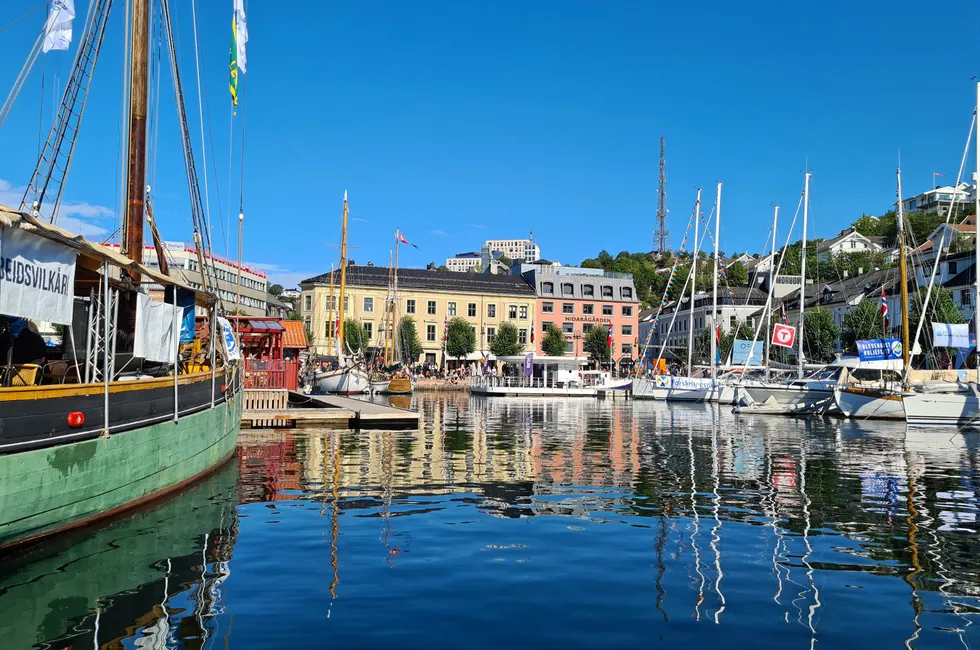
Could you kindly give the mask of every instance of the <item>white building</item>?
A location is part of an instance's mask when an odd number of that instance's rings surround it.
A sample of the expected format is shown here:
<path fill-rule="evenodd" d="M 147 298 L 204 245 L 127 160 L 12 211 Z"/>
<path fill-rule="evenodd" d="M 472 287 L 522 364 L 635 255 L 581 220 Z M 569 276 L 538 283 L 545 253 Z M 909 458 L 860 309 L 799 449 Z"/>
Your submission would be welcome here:
<path fill-rule="evenodd" d="M 939 186 L 935 188 L 903 200 L 903 208 L 906 213 L 917 211 L 935 212 L 948 210 L 951 204 L 964 207 L 973 203 L 976 185 L 963 182 L 956 186 Z"/>
<path fill-rule="evenodd" d="M 449 271 L 458 272 L 468 272 L 472 271 L 477 272 L 483 268 L 483 260 L 481 254 L 476 252 L 465 252 L 446 259 L 446 266 Z"/>
<path fill-rule="evenodd" d="M 817 246 L 818 258 L 826 260 L 835 255 L 841 253 L 876 252 L 885 251 L 884 238 L 863 235 L 852 228 L 843 231 L 836 237 L 820 242 Z"/>
<path fill-rule="evenodd" d="M 481 252 L 482 257 L 487 258 L 493 253 L 499 253 L 511 260 L 535 261 L 541 259 L 541 249 L 533 240 L 533 231 L 528 239 L 511 239 L 489 240 L 484 242 Z"/>

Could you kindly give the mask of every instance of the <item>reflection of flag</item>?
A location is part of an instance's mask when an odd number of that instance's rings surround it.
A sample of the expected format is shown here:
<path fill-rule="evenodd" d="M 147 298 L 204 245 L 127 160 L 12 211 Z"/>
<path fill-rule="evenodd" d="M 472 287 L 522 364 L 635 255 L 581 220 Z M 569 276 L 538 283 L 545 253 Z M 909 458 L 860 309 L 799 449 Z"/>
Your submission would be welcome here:
<path fill-rule="evenodd" d="M 419 248 L 418 246 L 409 242 L 403 235 L 399 229 L 396 233 L 396 237 L 399 242 L 412 246 L 418 250 Z"/>
<path fill-rule="evenodd" d="M 42 51 L 46 53 L 52 50 L 68 50 L 72 39 L 72 21 L 75 16 L 74 0 L 54 0 L 51 6 L 46 24 L 44 39 L 42 47 Z"/>

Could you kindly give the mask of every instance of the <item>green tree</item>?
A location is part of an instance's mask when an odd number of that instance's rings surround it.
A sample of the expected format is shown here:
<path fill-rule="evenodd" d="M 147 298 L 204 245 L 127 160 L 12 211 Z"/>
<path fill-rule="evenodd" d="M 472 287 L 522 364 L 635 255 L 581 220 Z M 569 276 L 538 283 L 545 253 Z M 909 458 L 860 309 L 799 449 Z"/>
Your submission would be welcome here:
<path fill-rule="evenodd" d="M 925 320 L 919 341 L 923 351 L 927 354 L 938 354 L 942 349 L 936 351 L 933 347 L 933 338 L 932 323 L 961 324 L 965 322 L 964 316 L 956 305 L 951 291 L 943 287 L 935 286 L 933 290 L 928 308 L 923 311 L 922 306 L 925 300 L 926 288 L 920 289 L 917 295 L 912 299 L 909 312 L 910 338 L 915 336 L 924 313 Z"/>
<path fill-rule="evenodd" d="M 722 334 L 718 343 L 718 356 L 720 363 L 724 363 L 729 359 L 735 339 L 751 341 L 755 335 L 753 328 L 747 323 L 736 323 L 732 328 Z M 705 364 L 710 364 L 711 327 L 705 327 L 696 334 L 694 345 L 694 363 Z M 757 344 L 756 350 L 761 350 L 764 344 Z"/>
<path fill-rule="evenodd" d="M 850 353 L 857 353 L 856 340 L 879 339 L 884 338 L 883 327 L 883 321 L 881 313 L 880 302 L 872 299 L 865 299 L 860 302 L 857 308 L 846 313 L 842 316 L 841 338 L 844 350 Z"/>
<path fill-rule="evenodd" d="M 836 346 L 840 336 L 840 330 L 834 321 L 833 314 L 829 309 L 822 307 L 816 307 L 805 311 L 803 333 L 803 347 L 806 360 L 812 363 L 828 362 L 835 357 Z"/>
<path fill-rule="evenodd" d="M 416 363 L 423 352 L 423 346 L 418 333 L 415 321 L 411 316 L 405 316 L 400 319 L 398 327 L 398 338 L 402 357 L 409 363 Z"/>
<path fill-rule="evenodd" d="M 949 244 L 949 253 L 956 253 L 973 250 L 974 246 L 974 238 L 968 236 L 958 232 Z"/>
<path fill-rule="evenodd" d="M 749 279 L 747 270 L 744 264 L 740 261 L 736 261 L 731 264 L 725 269 L 725 273 L 729 286 L 743 286 L 747 284 Z"/>
<path fill-rule="evenodd" d="M 302 320 L 302 317 L 300 313 L 296 311 L 289 311 L 287 315 L 287 320 Z"/>
<path fill-rule="evenodd" d="M 276 297 L 277 299 L 281 295 L 284 290 L 283 286 L 280 284 L 273 284 L 268 287 L 268 293 Z"/>
<path fill-rule="evenodd" d="M 587 353 L 594 362 L 608 361 L 611 357 L 610 349 L 608 345 L 608 332 L 607 328 L 602 326 L 592 328 L 586 335 L 583 344 L 583 351 Z"/>
<path fill-rule="evenodd" d="M 511 322 L 504 322 L 498 327 L 493 338 L 490 342 L 489 348 L 491 353 L 498 357 L 513 356 L 520 354 L 523 350 L 523 346 L 519 343 L 517 329 Z"/>
<path fill-rule="evenodd" d="M 448 267 L 444 265 L 439 265 L 437 268 L 438 271 L 449 271 Z"/>
<path fill-rule="evenodd" d="M 475 351 L 476 347 L 476 334 L 473 326 L 462 317 L 455 317 L 449 320 L 447 328 L 446 354 L 461 361 L 466 356 Z"/>
<path fill-rule="evenodd" d="M 359 321 L 349 318 L 344 320 L 344 336 L 345 352 L 349 354 L 353 354 L 366 351 L 369 344 L 369 338 L 365 328 Z"/>
<path fill-rule="evenodd" d="M 567 348 L 567 339 L 563 331 L 554 325 L 548 327 L 542 342 L 542 349 L 545 355 L 550 356 L 565 356 Z"/>

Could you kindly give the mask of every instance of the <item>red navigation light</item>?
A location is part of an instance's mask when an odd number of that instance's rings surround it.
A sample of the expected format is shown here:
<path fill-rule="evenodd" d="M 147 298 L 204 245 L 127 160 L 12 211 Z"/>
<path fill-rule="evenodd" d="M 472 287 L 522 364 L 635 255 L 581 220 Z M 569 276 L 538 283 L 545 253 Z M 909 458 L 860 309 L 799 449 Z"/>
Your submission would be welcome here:
<path fill-rule="evenodd" d="M 221 389 L 222 394 L 226 393 L 227 389 L 227 386 L 222 384 Z"/>
<path fill-rule="evenodd" d="M 67 422 L 69 426 L 73 428 L 77 428 L 83 426 L 85 420 L 84 413 L 80 412 L 70 412 L 67 417 Z"/>

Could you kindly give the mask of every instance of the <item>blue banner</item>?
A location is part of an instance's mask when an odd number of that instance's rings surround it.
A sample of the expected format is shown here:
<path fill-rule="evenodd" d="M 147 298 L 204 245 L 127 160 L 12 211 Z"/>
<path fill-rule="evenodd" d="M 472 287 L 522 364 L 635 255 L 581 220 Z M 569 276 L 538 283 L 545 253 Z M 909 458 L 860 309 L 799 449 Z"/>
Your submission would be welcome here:
<path fill-rule="evenodd" d="M 861 340 L 856 341 L 860 361 L 902 360 L 902 344 L 900 339 L 890 338 L 892 339 L 883 339 Z"/>
<path fill-rule="evenodd" d="M 742 366 L 761 366 L 763 357 L 762 352 L 763 345 L 761 341 L 756 341 L 754 347 L 751 340 L 740 340 L 736 339 L 733 343 L 732 354 L 732 364 Z M 751 349 L 751 356 L 749 353 Z"/>
<path fill-rule="evenodd" d="M 533 374 L 533 362 L 534 354 L 530 353 L 525 356 L 524 363 L 524 377 L 531 377 Z"/>

